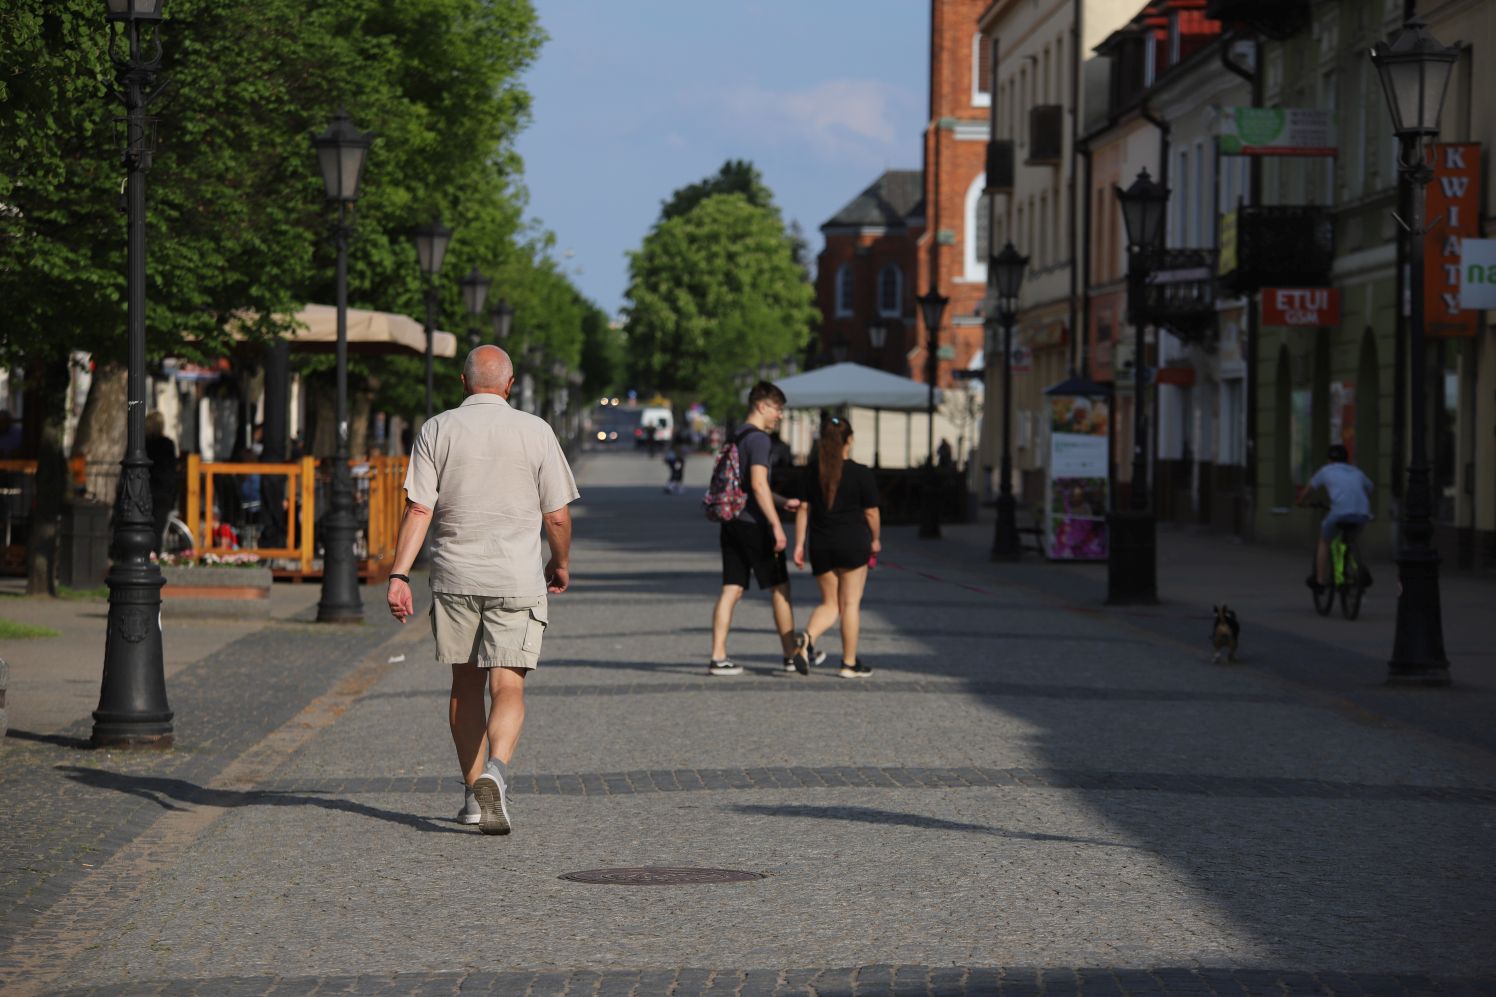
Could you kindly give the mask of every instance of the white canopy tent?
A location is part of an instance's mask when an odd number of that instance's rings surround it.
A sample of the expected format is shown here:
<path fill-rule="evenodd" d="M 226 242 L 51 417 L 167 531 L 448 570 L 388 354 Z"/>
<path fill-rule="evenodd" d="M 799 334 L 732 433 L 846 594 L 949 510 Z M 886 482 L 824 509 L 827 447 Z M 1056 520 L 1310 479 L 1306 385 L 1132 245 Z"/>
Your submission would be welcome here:
<path fill-rule="evenodd" d="M 786 396 L 789 408 L 796 409 L 853 407 L 877 410 L 906 411 L 925 411 L 929 403 L 928 386 L 917 381 L 851 362 L 843 362 L 781 379 L 776 382 Z M 935 392 L 936 406 L 941 402 L 941 390 Z"/>

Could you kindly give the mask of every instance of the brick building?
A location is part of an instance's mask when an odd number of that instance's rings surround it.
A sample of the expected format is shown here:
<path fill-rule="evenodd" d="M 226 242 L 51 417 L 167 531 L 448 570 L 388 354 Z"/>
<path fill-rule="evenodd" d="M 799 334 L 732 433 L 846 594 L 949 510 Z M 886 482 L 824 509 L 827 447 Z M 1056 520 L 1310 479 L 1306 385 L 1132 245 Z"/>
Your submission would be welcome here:
<path fill-rule="evenodd" d="M 914 287 L 917 239 L 925 228 L 922 174 L 918 171 L 893 170 L 886 172 L 821 226 L 825 244 L 817 263 L 817 304 L 822 316 L 822 351 L 826 359 L 851 361 L 908 377 L 910 356 L 916 342 Z"/>

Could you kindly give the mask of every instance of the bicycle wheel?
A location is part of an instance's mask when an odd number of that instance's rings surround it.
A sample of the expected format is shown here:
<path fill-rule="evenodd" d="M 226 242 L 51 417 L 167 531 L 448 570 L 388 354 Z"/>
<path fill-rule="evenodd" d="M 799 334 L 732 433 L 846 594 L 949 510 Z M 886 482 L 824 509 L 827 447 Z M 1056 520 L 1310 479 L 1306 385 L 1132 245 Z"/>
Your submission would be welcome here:
<path fill-rule="evenodd" d="M 190 555 L 193 550 L 193 538 L 191 532 L 183 521 L 173 516 L 168 521 L 162 535 L 161 549 L 163 553 L 175 555 Z"/>
<path fill-rule="evenodd" d="M 1335 602 L 1336 590 L 1334 584 L 1328 584 L 1312 590 L 1314 606 L 1319 615 L 1326 616 L 1332 611 Z"/>
<path fill-rule="evenodd" d="M 1346 620 L 1353 621 L 1358 617 L 1361 607 L 1364 590 L 1362 582 L 1362 571 L 1355 548 L 1348 546 L 1345 554 L 1344 567 L 1345 582 L 1340 588 L 1341 611 Z"/>

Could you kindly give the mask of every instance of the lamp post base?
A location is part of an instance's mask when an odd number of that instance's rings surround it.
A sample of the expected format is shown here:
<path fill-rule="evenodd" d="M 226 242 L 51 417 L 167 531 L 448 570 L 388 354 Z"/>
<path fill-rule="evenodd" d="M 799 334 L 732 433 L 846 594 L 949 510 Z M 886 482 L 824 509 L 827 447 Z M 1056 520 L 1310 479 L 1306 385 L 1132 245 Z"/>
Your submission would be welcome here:
<path fill-rule="evenodd" d="M 1109 542 L 1107 605 L 1153 605 L 1158 603 L 1157 580 L 1156 521 L 1152 511 L 1113 511 L 1106 517 Z"/>
<path fill-rule="evenodd" d="M 1006 491 L 996 500 L 996 523 L 990 557 L 991 561 L 1018 561 L 1021 557 L 1021 543 L 1016 524 L 1016 499 L 1011 493 Z"/>
<path fill-rule="evenodd" d="M 1399 595 L 1397 605 L 1393 653 L 1389 663 L 1387 685 L 1406 687 L 1443 687 L 1451 684 L 1450 669 L 1444 646 L 1438 574 L 1440 560 L 1438 552 L 1428 547 L 1405 547 L 1398 553 Z"/>

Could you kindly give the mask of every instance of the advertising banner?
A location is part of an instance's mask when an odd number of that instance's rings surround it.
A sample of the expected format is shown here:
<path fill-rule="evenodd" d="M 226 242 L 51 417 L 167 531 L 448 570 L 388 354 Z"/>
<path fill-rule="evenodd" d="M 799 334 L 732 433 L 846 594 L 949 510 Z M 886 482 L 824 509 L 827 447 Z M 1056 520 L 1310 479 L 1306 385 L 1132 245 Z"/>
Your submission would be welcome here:
<path fill-rule="evenodd" d="M 1105 560 L 1108 555 L 1106 512 L 1109 507 L 1108 464 L 1109 399 L 1104 396 L 1057 395 L 1049 397 L 1049 448 L 1045 516 L 1045 552 L 1051 560 Z"/>
<path fill-rule="evenodd" d="M 1315 328 L 1338 325 L 1340 321 L 1340 291 L 1335 288 L 1263 288 L 1261 304 L 1261 321 L 1264 326 Z"/>
<path fill-rule="evenodd" d="M 1425 238 L 1424 253 L 1425 295 L 1424 299 L 1425 335 L 1432 337 L 1475 337 L 1478 325 L 1478 312 L 1461 306 L 1461 241 L 1478 234 L 1480 214 L 1480 189 L 1481 147 L 1479 143 L 1436 144 L 1433 149 L 1434 180 L 1427 188 L 1426 215 L 1430 228 Z"/>
<path fill-rule="evenodd" d="M 1460 286 L 1461 306 L 1464 310 L 1496 309 L 1496 239 L 1473 239 L 1467 238 L 1462 240 L 1461 253 L 1461 282 Z"/>
<path fill-rule="evenodd" d="M 1334 112 L 1322 109 L 1233 107 L 1224 110 L 1218 135 L 1219 152 L 1224 155 L 1292 156 L 1335 156 L 1337 152 Z"/>

